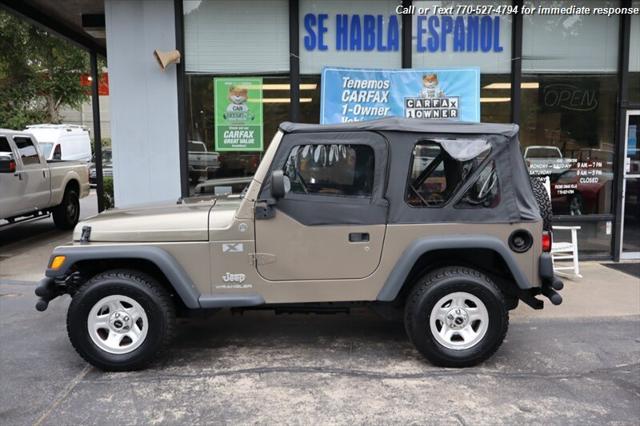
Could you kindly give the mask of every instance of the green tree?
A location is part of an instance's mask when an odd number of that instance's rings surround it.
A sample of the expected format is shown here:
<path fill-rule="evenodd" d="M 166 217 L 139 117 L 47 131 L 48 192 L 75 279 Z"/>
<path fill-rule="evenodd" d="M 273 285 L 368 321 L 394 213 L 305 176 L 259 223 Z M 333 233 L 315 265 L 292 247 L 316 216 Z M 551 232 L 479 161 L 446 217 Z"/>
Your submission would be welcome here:
<path fill-rule="evenodd" d="M 61 122 L 60 109 L 64 105 L 74 108 L 79 107 L 83 101 L 87 99 L 89 91 L 80 85 L 80 74 L 88 72 L 88 53 L 66 41 L 0 10 L 0 94 L 0 127 L 22 129 L 28 124 L 41 122 L 50 123 L 57 123 Z"/>

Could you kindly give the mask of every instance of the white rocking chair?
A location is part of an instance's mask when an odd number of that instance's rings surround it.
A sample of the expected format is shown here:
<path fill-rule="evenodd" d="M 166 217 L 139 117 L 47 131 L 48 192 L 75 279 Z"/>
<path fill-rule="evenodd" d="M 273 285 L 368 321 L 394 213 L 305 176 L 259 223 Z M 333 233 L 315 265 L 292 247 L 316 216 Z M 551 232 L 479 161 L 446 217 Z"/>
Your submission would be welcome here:
<path fill-rule="evenodd" d="M 563 276 L 572 276 L 582 278 L 579 267 L 577 231 L 582 228 L 579 226 L 553 226 L 553 230 L 571 231 L 571 242 L 559 242 L 553 241 L 552 246 L 551 253 L 554 271 Z M 571 260 L 571 266 L 558 266 L 555 262 L 559 260 Z M 573 271 L 573 274 L 570 274 L 564 271 Z"/>

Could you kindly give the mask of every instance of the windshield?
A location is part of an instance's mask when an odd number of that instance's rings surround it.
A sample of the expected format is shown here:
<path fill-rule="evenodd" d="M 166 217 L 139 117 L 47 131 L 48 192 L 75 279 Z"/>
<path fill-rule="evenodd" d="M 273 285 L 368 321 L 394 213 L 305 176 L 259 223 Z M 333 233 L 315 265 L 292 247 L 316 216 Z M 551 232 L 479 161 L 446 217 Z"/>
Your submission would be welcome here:
<path fill-rule="evenodd" d="M 53 143 L 39 143 L 39 145 L 41 148 L 45 159 L 48 159 L 50 154 L 53 147 Z"/>

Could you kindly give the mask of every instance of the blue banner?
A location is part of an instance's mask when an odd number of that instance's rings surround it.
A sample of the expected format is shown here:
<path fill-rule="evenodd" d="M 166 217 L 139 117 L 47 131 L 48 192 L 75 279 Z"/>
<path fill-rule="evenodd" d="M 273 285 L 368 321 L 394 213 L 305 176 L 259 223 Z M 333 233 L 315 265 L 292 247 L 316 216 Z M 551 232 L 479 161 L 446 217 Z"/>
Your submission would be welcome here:
<path fill-rule="evenodd" d="M 419 119 L 449 119 L 474 122 L 480 122 L 480 68 L 450 69 L 418 69 L 384 70 L 333 68 L 325 67 L 322 72 L 321 89 L 321 112 L 320 122 L 324 124 L 371 120 L 389 116 L 395 116 Z"/>

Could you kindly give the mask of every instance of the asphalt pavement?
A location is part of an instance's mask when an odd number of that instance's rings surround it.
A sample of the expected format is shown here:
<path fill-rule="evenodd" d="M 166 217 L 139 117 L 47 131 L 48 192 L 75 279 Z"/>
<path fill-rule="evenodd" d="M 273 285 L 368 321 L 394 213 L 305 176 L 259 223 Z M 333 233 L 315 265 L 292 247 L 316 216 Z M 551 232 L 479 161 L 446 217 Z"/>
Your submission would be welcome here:
<path fill-rule="evenodd" d="M 41 277 L 52 249 L 57 245 L 61 245 L 71 240 L 72 232 L 59 230 L 55 226 L 51 217 L 16 224 L 8 227 L 0 227 L 0 280 L 37 281 Z M 91 190 L 89 196 L 80 199 L 80 220 L 97 214 L 97 198 L 95 190 Z M 0 224 L 7 223 L 0 220 Z"/>
<path fill-rule="evenodd" d="M 590 319 L 518 319 L 512 322 L 508 337 L 496 355 L 479 367 L 464 369 L 440 369 L 425 362 L 407 340 L 401 323 L 385 321 L 364 309 L 348 315 L 276 315 L 264 311 L 233 315 L 225 311 L 206 319 L 181 321 L 177 337 L 167 353 L 147 370 L 130 373 L 103 373 L 84 363 L 69 344 L 65 330 L 65 312 L 69 298 L 55 300 L 44 314 L 34 311 L 31 284 L 0 285 L 0 378 L 0 425 L 44 424 L 57 425 L 86 424 L 389 424 L 636 424 L 640 416 L 640 318 L 636 316 Z"/>

